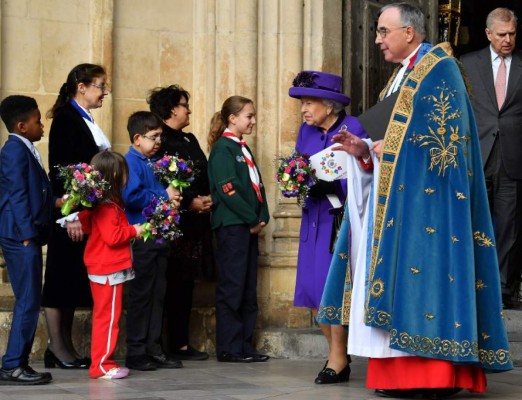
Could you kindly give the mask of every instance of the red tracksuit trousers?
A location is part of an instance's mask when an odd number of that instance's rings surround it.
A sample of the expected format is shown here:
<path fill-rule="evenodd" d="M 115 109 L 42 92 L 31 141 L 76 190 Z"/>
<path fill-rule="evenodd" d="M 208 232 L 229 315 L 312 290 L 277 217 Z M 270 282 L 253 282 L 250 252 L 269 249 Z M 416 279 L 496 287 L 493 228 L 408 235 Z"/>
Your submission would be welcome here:
<path fill-rule="evenodd" d="M 111 369 L 120 366 L 113 359 L 113 354 L 117 343 L 119 330 L 119 323 L 122 307 L 123 283 L 118 284 L 111 286 L 108 281 L 104 285 L 90 281 L 91 290 L 94 304 L 92 318 L 91 360 L 92 360 L 89 372 L 90 378 L 97 378 L 104 375 Z"/>

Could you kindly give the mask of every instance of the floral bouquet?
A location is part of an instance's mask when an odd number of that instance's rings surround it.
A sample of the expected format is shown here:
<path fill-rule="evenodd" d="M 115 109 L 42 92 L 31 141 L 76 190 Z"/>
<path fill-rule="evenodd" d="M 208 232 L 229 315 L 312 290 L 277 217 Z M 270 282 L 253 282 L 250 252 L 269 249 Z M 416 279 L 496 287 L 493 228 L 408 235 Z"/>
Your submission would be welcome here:
<path fill-rule="evenodd" d="M 66 199 L 61 208 L 61 213 L 66 216 L 70 214 L 72 210 L 81 204 L 85 207 L 92 207 L 104 198 L 105 191 L 109 188 L 108 182 L 104 180 L 100 172 L 95 169 L 90 165 L 86 163 L 78 163 L 78 164 L 63 166 L 57 165 L 58 177 L 64 180 L 64 187 L 66 194 Z"/>
<path fill-rule="evenodd" d="M 156 243 L 160 244 L 164 242 L 165 240 L 170 241 L 180 237 L 182 233 L 178 226 L 180 217 L 179 212 L 172 202 L 161 197 L 154 197 L 151 201 L 149 205 L 142 210 L 142 214 L 145 218 L 146 222 L 142 226 L 145 232 L 141 235 L 145 241 L 150 238 L 154 238 Z"/>
<path fill-rule="evenodd" d="M 300 153 L 296 151 L 289 157 L 282 157 L 278 159 L 279 164 L 276 173 L 275 178 L 284 197 L 297 197 L 298 204 L 302 205 L 307 196 L 311 186 L 316 183 L 317 179 L 315 175 L 315 170 L 312 169 L 310 162 L 309 155 Z"/>
<path fill-rule="evenodd" d="M 182 193 L 183 188 L 189 187 L 194 178 L 193 162 L 190 160 L 185 160 L 178 157 L 165 154 L 164 156 L 153 163 L 151 165 L 155 174 L 163 184 L 170 185 L 176 188 Z"/>

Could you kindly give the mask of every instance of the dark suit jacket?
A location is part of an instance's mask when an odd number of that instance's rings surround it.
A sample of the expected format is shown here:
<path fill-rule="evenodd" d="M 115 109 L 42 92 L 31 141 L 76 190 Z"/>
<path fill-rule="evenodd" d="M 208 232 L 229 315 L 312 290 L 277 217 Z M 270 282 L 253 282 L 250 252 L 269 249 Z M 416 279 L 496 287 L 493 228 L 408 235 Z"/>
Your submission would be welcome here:
<path fill-rule="evenodd" d="M 490 47 L 462 56 L 462 62 L 472 88 L 472 102 L 480 138 L 481 150 L 484 166 L 489 156 L 496 137 L 498 136 L 502 160 L 507 173 L 512 179 L 522 179 L 522 163 L 520 163 L 522 152 L 522 52 L 515 51 L 512 58 L 505 101 L 500 112 L 498 109 L 495 92 Z"/>
<path fill-rule="evenodd" d="M 47 229 L 49 225 L 53 206 L 53 198 L 49 180 L 45 171 L 40 165 L 34 156 L 21 139 L 15 136 L 10 135 L 0 154 L 0 236 L 6 238 L 19 241 L 30 239 L 38 239 L 42 245 L 47 237 Z"/>

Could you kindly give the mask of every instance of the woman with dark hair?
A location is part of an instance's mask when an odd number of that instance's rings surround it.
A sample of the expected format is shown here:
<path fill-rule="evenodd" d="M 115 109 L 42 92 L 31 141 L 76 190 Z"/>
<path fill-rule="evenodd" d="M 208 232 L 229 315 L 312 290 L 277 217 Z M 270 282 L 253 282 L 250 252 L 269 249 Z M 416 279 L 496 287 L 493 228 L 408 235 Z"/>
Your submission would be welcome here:
<path fill-rule="evenodd" d="M 207 160 L 196 137 L 191 133 L 182 132 L 190 123 L 189 93 L 177 84 L 152 90 L 148 100 L 150 110 L 164 122 L 163 138 L 158 156 L 162 156 L 166 154 L 193 161 L 196 177 L 189 187 L 184 189 L 182 195 L 180 228 L 183 233 L 172 245 L 167 274 L 167 290 L 165 299 L 167 323 L 167 343 L 173 357 L 182 360 L 207 360 L 208 353 L 200 351 L 191 346 L 189 342 L 189 328 L 195 279 L 200 276 L 207 277 L 213 274 L 211 247 L 210 213 L 212 204 L 207 173 Z"/>
<path fill-rule="evenodd" d="M 53 224 L 49 239 L 42 302 L 47 323 L 49 342 L 44 358 L 46 368 L 58 367 L 67 369 L 89 368 L 90 358 L 82 358 L 75 348 L 72 341 L 72 330 L 75 308 L 80 307 L 92 307 L 92 300 L 89 283 L 83 259 L 85 241 L 76 213 L 67 217 L 66 230 L 61 228 L 59 224 Z M 108 93 L 105 68 L 94 64 L 79 64 L 69 72 L 66 82 L 62 85 L 57 100 L 46 116 L 53 119 L 49 135 L 49 175 L 54 193 L 59 196 L 64 194 L 63 181 L 58 178 L 57 166 L 89 162 L 97 152 L 110 148 L 110 143 L 100 128 L 94 121 L 90 111 L 102 106 L 103 99 Z M 63 217 L 57 211 L 55 219 Z"/>

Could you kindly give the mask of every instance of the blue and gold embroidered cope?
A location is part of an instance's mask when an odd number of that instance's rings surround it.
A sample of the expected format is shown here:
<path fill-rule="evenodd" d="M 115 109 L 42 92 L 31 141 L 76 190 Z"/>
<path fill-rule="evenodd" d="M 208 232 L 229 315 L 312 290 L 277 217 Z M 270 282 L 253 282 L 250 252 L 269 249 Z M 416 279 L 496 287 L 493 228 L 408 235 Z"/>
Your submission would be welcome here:
<path fill-rule="evenodd" d="M 460 70 L 446 43 L 435 47 L 422 58 L 404 81 L 389 123 L 384 141 L 378 182 L 366 311 L 366 325 L 390 331 L 390 348 L 421 356 L 436 358 L 483 367 L 490 370 L 509 370 L 512 366 L 502 314 L 497 258 L 482 169 L 478 137 L 472 110 Z"/>

